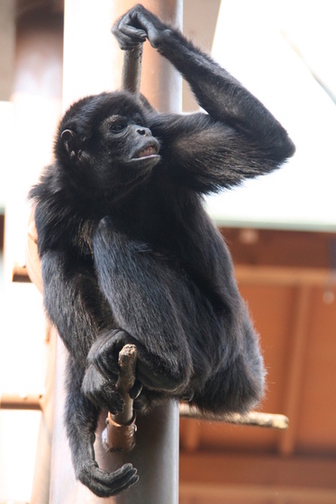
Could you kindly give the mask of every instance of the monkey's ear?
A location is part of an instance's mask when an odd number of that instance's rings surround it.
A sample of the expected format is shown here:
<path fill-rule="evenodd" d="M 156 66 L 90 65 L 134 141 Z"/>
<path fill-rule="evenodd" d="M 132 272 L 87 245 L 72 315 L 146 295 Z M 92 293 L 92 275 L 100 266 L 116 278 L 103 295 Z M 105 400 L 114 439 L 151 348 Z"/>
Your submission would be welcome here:
<path fill-rule="evenodd" d="M 66 129 L 62 131 L 61 136 L 62 139 L 67 152 L 71 156 L 77 155 L 76 154 L 78 148 L 77 143 L 77 136 L 73 131 L 69 129 Z"/>

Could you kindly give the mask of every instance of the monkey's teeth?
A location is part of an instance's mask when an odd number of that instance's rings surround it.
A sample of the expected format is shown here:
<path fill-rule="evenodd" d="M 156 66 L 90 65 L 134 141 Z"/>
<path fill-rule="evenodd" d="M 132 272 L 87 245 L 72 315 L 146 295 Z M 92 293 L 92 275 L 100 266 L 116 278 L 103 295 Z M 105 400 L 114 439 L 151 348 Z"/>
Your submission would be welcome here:
<path fill-rule="evenodd" d="M 155 147 L 153 146 L 148 146 L 137 154 L 137 157 L 144 157 L 152 155 L 157 153 L 157 151 Z"/>

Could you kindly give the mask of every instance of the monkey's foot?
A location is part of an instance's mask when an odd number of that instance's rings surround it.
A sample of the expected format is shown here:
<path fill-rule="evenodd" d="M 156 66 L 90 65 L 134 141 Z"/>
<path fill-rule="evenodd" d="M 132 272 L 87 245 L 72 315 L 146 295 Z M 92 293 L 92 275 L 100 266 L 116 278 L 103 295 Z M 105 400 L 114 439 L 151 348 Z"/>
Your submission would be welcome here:
<path fill-rule="evenodd" d="M 116 471 L 111 473 L 103 470 L 99 468 L 97 463 L 92 460 L 88 460 L 84 464 L 76 477 L 95 494 L 100 497 L 107 497 L 115 495 L 127 489 L 139 480 L 136 469 L 130 464 L 126 464 Z"/>

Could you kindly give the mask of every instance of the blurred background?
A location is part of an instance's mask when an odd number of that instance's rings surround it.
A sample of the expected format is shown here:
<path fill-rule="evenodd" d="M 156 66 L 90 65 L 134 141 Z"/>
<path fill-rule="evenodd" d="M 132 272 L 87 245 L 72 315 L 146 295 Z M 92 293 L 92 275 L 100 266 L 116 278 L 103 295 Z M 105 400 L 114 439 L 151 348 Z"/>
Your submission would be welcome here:
<path fill-rule="evenodd" d="M 221 230 L 233 255 L 238 283 L 259 333 L 267 370 L 267 393 L 260 410 L 289 415 L 290 429 L 282 432 L 253 427 L 241 427 L 182 419 L 180 427 L 180 504 L 276 504 L 336 503 L 336 207 L 335 203 L 336 171 L 336 64 L 335 1 L 328 0 L 183 0 L 183 31 L 237 78 L 267 106 L 287 129 L 297 148 L 295 156 L 279 171 L 259 180 L 250 181 L 239 189 L 207 198 L 207 209 Z M 50 377 L 47 357 L 49 345 L 40 292 L 27 279 L 24 269 L 29 212 L 27 193 L 43 167 L 51 161 L 54 130 L 62 111 L 81 90 L 63 89 L 62 74 L 66 65 L 73 65 L 74 80 L 80 88 L 75 61 L 88 68 L 83 80 L 83 92 L 97 92 L 118 88 L 120 80 L 120 61 L 110 31 L 114 18 L 100 19 L 93 6 L 89 19 L 84 17 L 86 1 L 66 0 L 65 4 L 77 8 L 78 24 L 73 29 L 87 32 L 88 45 L 73 51 L 70 41 L 63 38 L 68 21 L 62 0 L 0 0 L 0 340 L 0 394 L 42 394 Z M 42 414 L 38 411 L 0 410 L 0 502 L 35 502 L 31 495 L 36 466 L 44 464 L 37 448 Z M 182 109 L 187 113 L 198 109 L 187 84 L 183 84 Z M 154 68 L 144 67 L 148 79 L 158 79 Z M 163 111 L 166 105 L 159 102 L 154 104 Z M 50 436 L 51 422 L 47 423 L 46 429 Z"/>

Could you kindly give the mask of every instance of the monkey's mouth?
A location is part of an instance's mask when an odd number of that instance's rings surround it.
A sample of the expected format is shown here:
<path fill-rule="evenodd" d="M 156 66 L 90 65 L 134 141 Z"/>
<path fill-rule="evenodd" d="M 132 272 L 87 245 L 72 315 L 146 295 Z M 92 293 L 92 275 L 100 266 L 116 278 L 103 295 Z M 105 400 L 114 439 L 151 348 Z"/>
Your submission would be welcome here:
<path fill-rule="evenodd" d="M 148 146 L 141 150 L 136 153 L 133 159 L 146 158 L 144 157 L 156 156 L 158 153 L 159 149 L 158 145 L 157 145 L 153 143 L 153 144 L 148 145 Z"/>

